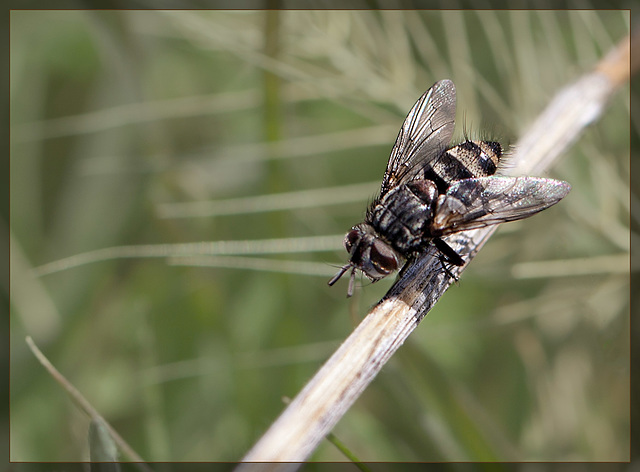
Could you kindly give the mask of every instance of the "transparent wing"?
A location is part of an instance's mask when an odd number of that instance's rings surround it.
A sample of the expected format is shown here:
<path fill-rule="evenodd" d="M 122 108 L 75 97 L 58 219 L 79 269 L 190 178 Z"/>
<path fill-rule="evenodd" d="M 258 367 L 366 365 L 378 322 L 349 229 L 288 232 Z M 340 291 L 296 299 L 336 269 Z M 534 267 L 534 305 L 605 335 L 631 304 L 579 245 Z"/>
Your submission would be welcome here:
<path fill-rule="evenodd" d="M 445 195 L 441 196 L 431 225 L 433 234 L 438 236 L 526 218 L 555 204 L 567 195 L 572 187 L 566 182 L 550 179 L 530 177 L 485 177 L 458 181 L 451 185 Z"/>
<path fill-rule="evenodd" d="M 419 98 L 408 114 L 400 130 L 391 153 L 382 184 L 381 191 L 381 197 L 390 189 L 400 184 L 414 179 L 425 165 L 443 152 L 447 147 L 453 134 L 456 102 L 456 91 L 452 80 L 446 79 L 437 82 Z"/>

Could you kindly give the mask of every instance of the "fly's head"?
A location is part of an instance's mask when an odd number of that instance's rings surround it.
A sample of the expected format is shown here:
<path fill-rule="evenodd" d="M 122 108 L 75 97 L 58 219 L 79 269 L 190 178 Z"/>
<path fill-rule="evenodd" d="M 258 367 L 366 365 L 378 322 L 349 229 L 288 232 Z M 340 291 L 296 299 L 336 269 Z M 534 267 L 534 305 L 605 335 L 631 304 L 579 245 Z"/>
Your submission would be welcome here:
<path fill-rule="evenodd" d="M 338 272 L 328 283 L 331 287 L 347 270 L 351 269 L 351 273 L 347 297 L 352 296 L 356 269 L 361 271 L 374 282 L 383 278 L 398 269 L 402 257 L 390 246 L 379 237 L 371 225 L 362 223 L 353 227 L 345 236 L 344 243 L 346 249 L 350 256 L 349 262 L 341 268 Z"/>

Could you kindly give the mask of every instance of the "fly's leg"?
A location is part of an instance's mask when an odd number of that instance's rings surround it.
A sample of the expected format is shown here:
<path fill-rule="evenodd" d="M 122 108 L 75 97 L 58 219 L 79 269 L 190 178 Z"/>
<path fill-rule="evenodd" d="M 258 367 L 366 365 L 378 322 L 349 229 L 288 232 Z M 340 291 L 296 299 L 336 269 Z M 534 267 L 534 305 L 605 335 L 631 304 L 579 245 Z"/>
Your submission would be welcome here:
<path fill-rule="evenodd" d="M 442 254 L 439 254 L 438 258 L 441 264 L 441 266 L 446 275 L 454 280 L 454 282 L 458 282 L 459 281 L 459 277 L 454 274 L 451 271 L 449 267 L 454 265 L 448 260 L 447 260 L 445 256 L 441 253 Z"/>
<path fill-rule="evenodd" d="M 437 237 L 433 239 L 434 246 L 441 252 L 438 257 L 441 263 L 443 269 L 446 274 L 457 282 L 460 279 L 450 271 L 449 266 L 460 266 L 464 265 L 464 261 L 459 254 L 444 241 Z"/>

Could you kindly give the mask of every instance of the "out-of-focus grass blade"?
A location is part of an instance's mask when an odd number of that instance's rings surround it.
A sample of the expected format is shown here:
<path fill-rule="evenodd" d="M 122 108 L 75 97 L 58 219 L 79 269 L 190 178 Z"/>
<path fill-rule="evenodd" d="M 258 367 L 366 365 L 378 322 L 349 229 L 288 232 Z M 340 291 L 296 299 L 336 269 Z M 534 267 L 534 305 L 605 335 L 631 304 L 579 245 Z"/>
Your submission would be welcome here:
<path fill-rule="evenodd" d="M 90 461 L 98 464 L 91 464 L 91 472 L 120 472 L 119 464 L 116 462 L 118 458 L 117 448 L 109 432 L 107 427 L 100 418 L 95 418 L 91 420 L 89 427 L 89 439 Z"/>

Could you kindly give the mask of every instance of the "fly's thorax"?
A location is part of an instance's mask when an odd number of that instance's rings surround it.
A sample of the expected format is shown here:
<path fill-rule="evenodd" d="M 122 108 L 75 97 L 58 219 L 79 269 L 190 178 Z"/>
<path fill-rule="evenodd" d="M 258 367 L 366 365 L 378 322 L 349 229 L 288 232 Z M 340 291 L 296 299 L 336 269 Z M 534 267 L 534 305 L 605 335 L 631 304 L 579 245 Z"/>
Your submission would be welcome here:
<path fill-rule="evenodd" d="M 406 259 L 410 254 L 422 249 L 429 242 L 424 240 L 425 229 L 429 224 L 433 214 L 438 196 L 438 189 L 434 182 L 427 180 L 415 180 L 407 184 L 404 184 L 394 188 L 373 204 L 368 211 L 366 220 L 384 240 Z"/>
<path fill-rule="evenodd" d="M 366 276 L 375 281 L 388 275 L 398 269 L 402 258 L 397 252 L 378 235 L 373 227 L 367 223 L 362 223 L 353 227 L 345 236 L 344 244 L 346 249 L 350 255 L 350 264 L 363 272 Z"/>

